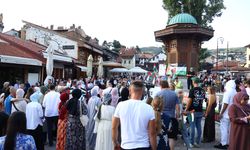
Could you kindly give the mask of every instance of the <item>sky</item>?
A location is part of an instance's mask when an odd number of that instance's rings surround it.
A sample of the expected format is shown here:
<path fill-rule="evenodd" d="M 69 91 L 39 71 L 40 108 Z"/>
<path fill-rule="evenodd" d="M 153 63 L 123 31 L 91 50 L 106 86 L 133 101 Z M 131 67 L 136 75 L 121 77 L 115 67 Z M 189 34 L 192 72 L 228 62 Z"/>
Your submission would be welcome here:
<path fill-rule="evenodd" d="M 167 24 L 168 14 L 162 7 L 162 0 L 69 0 L 1 0 L 0 5 L 0 13 L 3 13 L 4 31 L 12 29 L 20 30 L 23 25 L 22 20 L 28 21 L 48 28 L 52 23 L 55 27 L 59 26 L 70 27 L 73 23 L 77 26 L 81 26 L 85 33 L 93 38 L 97 37 L 101 44 L 104 40 L 109 41 L 118 40 L 122 44 L 128 47 L 137 46 L 141 47 L 150 46 L 160 46 L 164 44 L 155 41 L 154 32 L 165 28 Z M 219 43 L 219 48 L 226 47 L 227 40 L 229 43 L 229 47 L 242 47 L 250 44 L 250 8 L 250 0 L 224 0 L 224 4 L 226 7 L 221 17 L 215 19 L 212 25 L 215 31 L 214 36 L 210 41 L 204 43 L 202 47 L 212 49 L 216 48 L 217 39 L 221 37 L 225 38 L 223 44 Z"/>

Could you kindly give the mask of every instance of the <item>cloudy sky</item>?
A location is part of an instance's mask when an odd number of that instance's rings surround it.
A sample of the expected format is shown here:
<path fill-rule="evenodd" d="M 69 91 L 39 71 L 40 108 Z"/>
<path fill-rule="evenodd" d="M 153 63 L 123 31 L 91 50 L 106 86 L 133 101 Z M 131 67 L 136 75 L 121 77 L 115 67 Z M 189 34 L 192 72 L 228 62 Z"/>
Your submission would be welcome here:
<path fill-rule="evenodd" d="M 139 45 L 139 47 L 150 46 L 160 46 L 163 44 L 155 42 L 154 31 L 165 28 L 168 18 L 168 14 L 162 7 L 162 0 L 69 0 L 1 0 L 0 5 L 0 13 L 3 13 L 4 17 L 3 22 L 4 20 L 5 32 L 13 28 L 19 30 L 23 25 L 22 20 L 28 21 L 48 28 L 52 23 L 55 27 L 60 26 L 68 27 L 74 24 L 77 26 L 81 26 L 87 34 L 93 37 L 97 37 L 101 42 L 105 40 L 109 41 L 118 40 L 123 44 L 129 47 Z M 219 45 L 221 47 L 226 47 L 226 41 L 229 41 L 229 47 L 241 47 L 250 44 L 250 8 L 250 0 L 224 0 L 227 8 L 221 17 L 215 19 L 212 25 L 215 30 L 214 37 L 210 41 L 203 44 L 203 47 L 216 48 L 216 42 L 218 37 L 224 37 L 224 43 Z"/>

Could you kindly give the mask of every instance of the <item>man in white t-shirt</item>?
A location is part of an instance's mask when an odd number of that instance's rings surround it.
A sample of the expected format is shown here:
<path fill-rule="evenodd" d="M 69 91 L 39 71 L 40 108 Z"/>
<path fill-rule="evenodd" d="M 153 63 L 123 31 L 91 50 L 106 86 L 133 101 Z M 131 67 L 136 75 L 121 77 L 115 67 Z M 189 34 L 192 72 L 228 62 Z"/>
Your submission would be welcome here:
<path fill-rule="evenodd" d="M 45 109 L 45 116 L 47 124 L 47 129 L 49 142 L 49 146 L 53 146 L 53 138 L 52 131 L 54 125 L 56 128 L 55 132 L 56 131 L 57 131 L 58 116 L 59 116 L 58 110 L 58 106 L 60 102 L 60 93 L 59 93 L 55 91 L 55 87 L 52 83 L 50 86 L 50 92 L 45 95 L 44 98 L 43 102 L 43 106 Z"/>
<path fill-rule="evenodd" d="M 135 150 L 138 149 L 148 150 L 153 149 L 151 150 L 156 150 L 156 138 L 155 117 L 153 108 L 149 105 L 141 101 L 142 96 L 144 88 L 144 84 L 140 81 L 134 81 L 130 86 L 129 90 L 131 99 L 123 102 L 120 102 L 117 106 L 112 122 L 112 139 L 116 150 L 120 147 L 120 145 L 118 142 L 118 126 L 121 125 L 121 148 L 124 150 L 131 149 Z"/>
<path fill-rule="evenodd" d="M 236 85 L 234 80 L 231 80 L 227 82 L 225 86 L 225 91 L 223 95 L 223 99 L 222 103 L 223 103 L 222 109 L 219 116 L 220 120 L 220 126 L 221 136 L 221 140 L 220 144 L 214 146 L 215 148 L 220 149 L 227 149 L 229 144 L 229 138 L 230 122 L 228 112 L 229 107 L 233 104 L 233 99 L 236 94 L 237 94 L 236 89 Z"/>

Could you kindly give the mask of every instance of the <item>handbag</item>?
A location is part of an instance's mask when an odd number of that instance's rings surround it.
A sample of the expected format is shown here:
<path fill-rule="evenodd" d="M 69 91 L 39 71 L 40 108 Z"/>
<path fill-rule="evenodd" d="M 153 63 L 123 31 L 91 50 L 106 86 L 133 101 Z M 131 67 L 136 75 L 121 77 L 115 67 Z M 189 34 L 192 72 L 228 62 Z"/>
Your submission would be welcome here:
<path fill-rule="evenodd" d="M 81 102 L 82 104 L 82 99 L 80 99 L 80 108 L 79 106 L 80 110 L 80 120 L 82 125 L 85 126 L 87 125 L 89 120 L 88 116 L 83 114 L 82 111 L 82 106 Z"/>

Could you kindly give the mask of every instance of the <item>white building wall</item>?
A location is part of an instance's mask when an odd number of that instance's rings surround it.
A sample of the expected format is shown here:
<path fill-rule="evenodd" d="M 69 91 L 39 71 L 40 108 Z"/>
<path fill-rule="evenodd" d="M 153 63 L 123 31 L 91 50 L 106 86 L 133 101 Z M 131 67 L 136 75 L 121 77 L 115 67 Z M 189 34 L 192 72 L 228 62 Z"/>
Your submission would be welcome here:
<path fill-rule="evenodd" d="M 249 68 L 250 68 L 250 48 L 248 47 L 247 46 L 246 53 L 247 53 L 246 56 L 246 65 L 245 66 Z"/>
<path fill-rule="evenodd" d="M 125 68 L 130 69 L 134 67 L 135 67 L 135 55 L 134 57 L 130 59 L 126 59 L 122 58 L 122 66 L 127 67 Z"/>
<path fill-rule="evenodd" d="M 71 46 L 74 48 L 64 49 L 64 50 L 69 56 L 74 58 L 77 59 L 78 59 L 78 47 L 77 42 L 74 41 L 66 38 L 62 36 L 55 34 L 52 32 L 50 32 L 36 28 L 32 27 L 26 29 L 26 40 L 30 40 L 35 41 L 40 44 L 47 46 L 48 46 L 46 42 L 46 37 L 50 37 L 52 40 L 56 42 L 51 42 L 52 45 L 55 50 L 62 51 L 64 45 L 65 46 Z"/>

